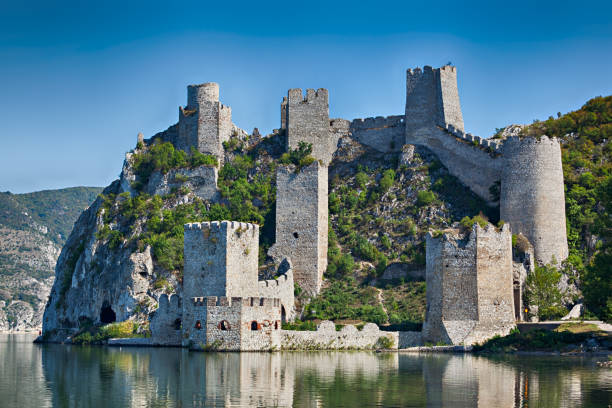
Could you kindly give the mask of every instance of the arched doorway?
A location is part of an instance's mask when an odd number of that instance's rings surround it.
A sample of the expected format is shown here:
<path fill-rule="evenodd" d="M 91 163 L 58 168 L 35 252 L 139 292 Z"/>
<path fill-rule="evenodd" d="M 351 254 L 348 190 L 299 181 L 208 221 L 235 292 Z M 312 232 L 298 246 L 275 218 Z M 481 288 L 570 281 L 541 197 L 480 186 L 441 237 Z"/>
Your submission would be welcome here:
<path fill-rule="evenodd" d="M 281 305 L 281 323 L 286 323 L 286 311 L 283 305 Z"/>

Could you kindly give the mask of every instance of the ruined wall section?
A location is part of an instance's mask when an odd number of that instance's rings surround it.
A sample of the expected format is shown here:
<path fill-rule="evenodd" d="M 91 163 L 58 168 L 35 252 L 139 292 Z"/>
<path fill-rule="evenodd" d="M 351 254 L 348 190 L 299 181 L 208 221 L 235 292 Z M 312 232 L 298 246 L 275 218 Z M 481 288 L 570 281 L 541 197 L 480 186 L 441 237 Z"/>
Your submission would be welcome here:
<path fill-rule="evenodd" d="M 551 139 L 543 135 L 540 139 L 528 137 L 524 138 L 511 137 L 506 140 L 502 150 L 505 161 L 502 174 L 500 213 L 501 219 L 510 223 L 513 233 L 523 233 L 534 247 L 536 259 L 540 262 L 549 263 L 554 259 L 559 263 L 568 257 L 563 174 L 560 144 L 556 138 Z"/>
<path fill-rule="evenodd" d="M 485 200 L 493 204 L 489 188 L 501 179 L 502 168 L 504 163 L 495 152 L 488 151 L 477 145 L 459 139 L 442 129 L 436 127 L 407 138 L 405 143 L 425 146 L 432 151 L 449 171 L 476 194 Z"/>
<path fill-rule="evenodd" d="M 398 151 L 404 143 L 405 136 L 404 115 L 387 116 L 386 118 L 381 116 L 377 117 L 353 120 L 350 124 L 350 131 L 354 139 L 381 152 L 389 152 Z"/>
<path fill-rule="evenodd" d="M 367 323 L 360 332 L 354 325 L 346 325 L 340 331 L 336 331 L 335 324 L 330 321 L 322 321 L 318 326 L 316 331 L 302 331 L 282 330 L 282 348 L 286 350 L 345 350 L 374 349 L 378 347 L 377 343 L 381 337 L 388 338 L 392 343 L 391 349 L 398 349 L 399 337 L 398 332 L 394 332 L 380 331 L 377 325 L 373 323 Z"/>
<path fill-rule="evenodd" d="M 311 89 L 306 89 L 306 97 L 304 97 L 301 89 L 289 89 L 286 105 L 287 148 L 294 149 L 298 148 L 300 142 L 306 142 L 312 144 L 312 154 L 316 159 L 320 160 L 326 165 L 330 163 L 336 147 L 330 137 L 330 127 L 328 93 L 326 89 L 321 88 L 317 90 Z M 283 105 L 286 101 L 281 102 L 281 112 Z"/>
<path fill-rule="evenodd" d="M 515 325 L 512 277 L 512 252 L 511 233 L 507 223 L 500 231 L 490 224 L 484 229 L 476 224 L 467 238 L 456 232 L 448 232 L 440 237 L 427 236 L 426 250 L 427 266 L 427 298 L 426 319 L 423 326 L 423 341 L 470 345 L 485 340 L 497 334 L 506 336 Z"/>
<path fill-rule="evenodd" d="M 268 298 L 278 298 L 280 301 L 281 310 L 285 310 L 284 317 L 281 311 L 281 320 L 290 321 L 294 319 L 295 315 L 295 304 L 294 292 L 295 288 L 294 283 L 293 270 L 289 269 L 286 273 L 274 279 L 266 280 L 260 280 L 258 283 L 258 296 Z"/>
<path fill-rule="evenodd" d="M 159 307 L 154 313 L 150 321 L 150 329 L 152 334 L 151 339 L 152 343 L 156 345 L 181 346 L 181 340 L 182 306 L 178 295 L 172 295 L 162 294 L 159 299 Z"/>
<path fill-rule="evenodd" d="M 276 233 L 276 242 L 268 253 L 279 263 L 285 258 L 289 258 L 292 263 L 295 282 L 308 293 L 312 295 L 319 293 L 323 274 L 327 266 L 328 228 L 328 168 L 317 161 L 297 171 L 294 165 L 278 166 L 277 171 Z"/>

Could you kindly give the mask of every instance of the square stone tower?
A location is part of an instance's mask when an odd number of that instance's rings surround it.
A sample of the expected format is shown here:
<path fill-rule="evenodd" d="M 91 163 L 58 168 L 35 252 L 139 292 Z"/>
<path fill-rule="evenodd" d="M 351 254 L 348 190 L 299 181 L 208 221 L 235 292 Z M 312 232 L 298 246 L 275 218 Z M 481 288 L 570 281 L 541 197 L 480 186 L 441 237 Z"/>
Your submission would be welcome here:
<path fill-rule="evenodd" d="M 227 297 L 237 297 L 258 296 L 258 260 L 259 226 L 255 224 L 225 221 L 186 224 L 184 228 L 184 259 L 183 298 L 188 300 L 194 297 L 210 296 Z M 185 301 L 182 305 L 187 306 L 190 302 Z"/>
<path fill-rule="evenodd" d="M 472 344 L 483 341 L 497 334 L 506 335 L 515 326 L 513 288 L 512 242 L 510 228 L 506 223 L 500 231 L 490 224 L 484 229 L 475 224 L 469 236 L 448 232 L 437 238 L 428 233 L 426 244 L 426 263 L 427 300 L 426 317 L 423 327 L 423 340 L 435 343 L 442 342 L 449 344 Z"/>
<path fill-rule="evenodd" d="M 314 295 L 319 292 L 323 274 L 327 267 L 328 229 L 328 168 L 316 161 L 298 171 L 294 165 L 280 166 L 277 169 L 276 234 L 276 244 L 270 249 L 269 253 L 278 263 L 287 256 L 291 260 L 295 282 L 309 294 Z"/>
<path fill-rule="evenodd" d="M 217 83 L 210 82 L 198 85 L 189 85 L 187 106 L 179 108 L 179 116 L 177 148 L 189 151 L 192 146 L 202 153 L 214 155 L 222 162 L 224 154 L 223 142 L 229 140 L 232 131 L 231 108 L 219 103 L 219 87 Z"/>
<path fill-rule="evenodd" d="M 407 70 L 405 119 L 406 143 L 410 143 L 411 137 L 430 133 L 438 126 L 445 128 L 450 124 L 457 130 L 464 131 L 464 126 L 457 85 L 457 72 L 454 66 L 447 65 L 440 68 L 434 69 L 430 66 L 426 66 L 422 69 L 418 68 Z"/>
<path fill-rule="evenodd" d="M 303 96 L 302 89 L 289 89 L 287 98 L 283 98 L 281 105 L 281 129 L 286 129 L 287 149 L 297 149 L 300 141 L 312 144 L 312 155 L 326 165 L 330 163 L 335 149 L 331 135 L 330 128 L 328 93 L 327 89 L 321 88 L 317 90 L 311 89 L 306 89 L 306 97 Z"/>

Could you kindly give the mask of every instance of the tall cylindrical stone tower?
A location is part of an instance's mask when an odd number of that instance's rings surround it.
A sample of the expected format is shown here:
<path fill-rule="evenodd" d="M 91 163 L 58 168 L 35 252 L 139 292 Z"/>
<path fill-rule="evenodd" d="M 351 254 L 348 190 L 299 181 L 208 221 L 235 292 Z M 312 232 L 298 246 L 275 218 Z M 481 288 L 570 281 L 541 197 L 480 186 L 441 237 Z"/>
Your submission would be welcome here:
<path fill-rule="evenodd" d="M 549 263 L 554 259 L 559 263 L 568 257 L 565 210 L 564 187 L 560 145 L 556 138 L 551 139 L 543 135 L 539 140 L 533 137 L 510 137 L 504 143 L 502 153 L 504 160 L 501 183 L 500 214 L 501 219 L 509 223 L 514 234 L 521 233 L 527 237 L 534 247 L 536 259 L 544 263 Z"/>
<path fill-rule="evenodd" d="M 211 103 L 219 101 L 219 85 L 214 82 L 207 83 L 196 85 L 188 85 L 188 96 L 187 109 L 196 109 L 196 107 L 206 102 Z"/>

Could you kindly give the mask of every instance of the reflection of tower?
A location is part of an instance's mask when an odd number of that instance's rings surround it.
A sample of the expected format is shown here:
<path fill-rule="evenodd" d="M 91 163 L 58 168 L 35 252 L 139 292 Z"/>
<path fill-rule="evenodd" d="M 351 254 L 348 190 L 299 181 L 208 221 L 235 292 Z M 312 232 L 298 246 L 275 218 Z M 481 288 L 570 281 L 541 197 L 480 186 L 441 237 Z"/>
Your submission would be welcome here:
<path fill-rule="evenodd" d="M 293 406 L 294 381 L 293 370 L 288 370 L 281 365 L 282 360 L 281 353 L 184 353 L 181 362 L 181 384 L 180 395 L 183 406 Z"/>
<path fill-rule="evenodd" d="M 511 408 L 515 406 L 516 392 L 516 380 L 518 376 L 516 369 L 507 364 L 491 360 L 487 358 L 468 355 L 462 355 L 442 356 L 426 356 L 423 366 L 423 372 L 427 389 L 427 407 L 450 406 L 454 407 Z"/>

